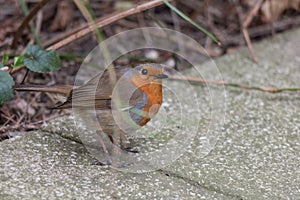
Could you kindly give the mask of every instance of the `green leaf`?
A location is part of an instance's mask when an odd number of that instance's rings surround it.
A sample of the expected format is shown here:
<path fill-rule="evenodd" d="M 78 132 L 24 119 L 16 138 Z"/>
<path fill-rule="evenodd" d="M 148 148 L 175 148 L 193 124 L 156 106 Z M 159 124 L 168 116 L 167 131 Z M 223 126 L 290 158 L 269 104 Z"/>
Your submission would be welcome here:
<path fill-rule="evenodd" d="M 6 64 L 9 58 L 9 56 L 5 54 L 3 57 L 3 62 L 2 60 L 3 65 L 7 65 Z"/>
<path fill-rule="evenodd" d="M 24 60 L 24 56 L 15 56 L 14 59 L 13 67 L 16 67 L 24 65 L 23 58 Z"/>
<path fill-rule="evenodd" d="M 45 73 L 55 70 L 59 68 L 60 68 L 61 64 L 58 54 L 54 51 L 47 51 L 41 48 L 40 46 L 36 45 L 29 45 L 26 50 L 26 54 L 24 59 L 24 63 L 26 67 L 30 69 L 31 71 Z"/>
<path fill-rule="evenodd" d="M 4 71 L 0 70 L 0 105 L 4 103 L 10 99 L 13 95 L 13 91 L 12 87 L 14 86 L 14 82 L 12 76 L 11 78 L 10 74 Z"/>

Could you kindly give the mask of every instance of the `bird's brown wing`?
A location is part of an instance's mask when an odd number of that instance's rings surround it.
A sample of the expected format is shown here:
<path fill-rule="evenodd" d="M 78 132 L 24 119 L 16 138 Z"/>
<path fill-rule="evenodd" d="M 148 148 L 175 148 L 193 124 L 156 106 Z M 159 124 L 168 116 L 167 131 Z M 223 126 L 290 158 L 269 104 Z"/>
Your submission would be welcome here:
<path fill-rule="evenodd" d="M 73 106 L 83 108 L 89 108 L 94 109 L 92 108 L 103 109 L 111 109 L 111 100 L 112 92 L 114 88 L 114 85 L 110 79 L 108 70 L 107 69 L 101 73 L 100 73 L 83 85 L 78 87 L 73 90 L 65 102 L 57 106 L 57 108 L 69 108 Z M 130 68 L 126 68 L 116 67 L 114 70 L 117 80 Z"/>

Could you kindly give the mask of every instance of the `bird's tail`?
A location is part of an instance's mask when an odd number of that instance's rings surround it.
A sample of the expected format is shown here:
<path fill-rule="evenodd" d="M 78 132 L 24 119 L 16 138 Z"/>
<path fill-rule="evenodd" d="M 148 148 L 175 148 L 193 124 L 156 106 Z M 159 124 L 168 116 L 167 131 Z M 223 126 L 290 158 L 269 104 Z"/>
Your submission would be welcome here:
<path fill-rule="evenodd" d="M 73 91 L 74 86 L 70 85 L 59 85 L 51 86 L 33 85 L 18 85 L 13 88 L 17 91 L 31 91 L 42 92 L 46 92 L 51 93 L 58 94 L 62 95 L 66 97 L 70 96 L 72 89 Z"/>

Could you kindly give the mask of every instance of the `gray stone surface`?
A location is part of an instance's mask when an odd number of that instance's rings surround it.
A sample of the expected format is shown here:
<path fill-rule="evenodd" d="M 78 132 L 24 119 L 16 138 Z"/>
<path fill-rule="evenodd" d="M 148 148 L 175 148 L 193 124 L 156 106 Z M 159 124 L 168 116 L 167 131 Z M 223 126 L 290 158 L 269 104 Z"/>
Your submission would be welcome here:
<path fill-rule="evenodd" d="M 22 136 L 11 139 L 1 143 L 0 191 L 0 199 L 51 199 L 55 198 L 60 199 L 146 199 L 156 198 L 175 199 L 181 198 L 192 199 L 200 199 L 225 198 L 226 196 L 221 193 L 201 187 L 196 184 L 177 177 L 169 176 L 160 171 L 140 174 L 132 174 L 119 172 L 106 166 L 91 165 L 95 160 L 85 149 L 82 145 L 70 140 L 65 139 L 58 135 L 45 132 L 29 132 Z"/>
<path fill-rule="evenodd" d="M 187 147 L 187 152 L 171 165 L 161 170 L 141 174 L 123 173 L 106 166 L 91 165 L 95 160 L 81 144 L 70 119 L 62 118 L 53 121 L 41 131 L 27 133 L 0 143 L 0 199 L 35 199 L 48 198 L 71 199 L 151 199 L 155 198 L 176 199 L 300 199 L 300 93 L 292 93 L 271 94 L 257 91 L 250 91 L 226 87 L 226 107 L 225 124 L 219 132 L 216 145 L 209 148 L 213 150 L 205 157 L 194 149 L 201 144 L 197 137 L 191 147 Z M 225 81 L 268 87 L 300 87 L 300 29 L 274 37 L 255 45 L 255 51 L 259 58 L 259 64 L 252 63 L 247 49 L 223 57 L 215 61 Z M 199 137 L 209 129 L 209 103 L 206 88 L 198 84 L 195 89 L 200 93 L 203 117 L 200 121 Z M 209 62 L 198 68 L 209 73 L 211 63 Z M 215 91 L 223 92 L 221 87 L 213 87 Z"/>
<path fill-rule="evenodd" d="M 300 93 L 289 93 L 273 94 L 229 88 L 227 86 L 227 107 L 225 129 L 213 151 L 203 159 L 199 159 L 191 154 L 184 156 L 173 166 L 167 169 L 175 174 L 191 179 L 201 185 L 216 191 L 221 191 L 226 194 L 249 199 L 300 199 Z M 242 50 L 239 54 L 228 55 L 215 61 L 219 68 L 225 81 L 234 82 L 251 85 L 282 88 L 294 86 L 300 87 L 300 29 L 280 35 L 272 39 L 266 40 L 254 46 L 259 59 L 259 64 L 253 63 L 250 59 L 247 49 Z"/>

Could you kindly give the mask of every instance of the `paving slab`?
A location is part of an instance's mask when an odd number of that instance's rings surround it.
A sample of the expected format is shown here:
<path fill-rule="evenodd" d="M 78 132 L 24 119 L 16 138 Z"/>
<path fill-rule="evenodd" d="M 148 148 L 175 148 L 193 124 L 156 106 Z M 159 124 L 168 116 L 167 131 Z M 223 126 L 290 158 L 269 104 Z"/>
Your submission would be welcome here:
<path fill-rule="evenodd" d="M 285 93 L 273 94 L 257 91 L 250 91 L 226 87 L 227 94 L 226 101 L 227 107 L 224 131 L 213 150 L 206 157 L 199 159 L 191 154 L 181 157 L 175 165 L 166 169 L 175 174 L 197 182 L 201 185 L 216 191 L 221 191 L 226 194 L 236 196 L 245 199 L 300 199 L 300 93 Z M 258 57 L 258 63 L 252 62 L 247 49 L 228 55 L 216 60 L 217 65 L 225 81 L 255 86 L 274 87 L 283 88 L 300 86 L 300 29 L 263 41 L 255 46 L 255 51 Z"/>
<path fill-rule="evenodd" d="M 1 150 L 0 189 L 0 199 L 144 199 L 155 198 L 176 199 L 180 198 L 185 199 L 211 199 L 215 198 L 222 199 L 227 196 L 215 191 L 211 191 L 184 180 L 180 178 L 171 176 L 161 171 L 139 174 L 122 173 L 107 166 L 101 166 L 93 165 L 95 158 L 87 151 L 83 145 L 68 139 L 63 138 L 56 134 L 38 131 L 36 132 L 29 132 L 24 135 L 2 142 L 0 146 Z"/>

